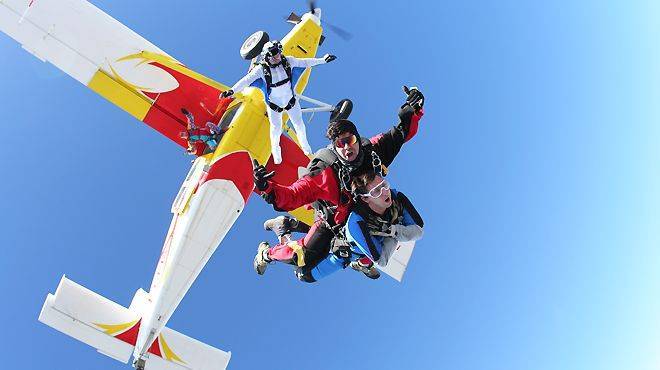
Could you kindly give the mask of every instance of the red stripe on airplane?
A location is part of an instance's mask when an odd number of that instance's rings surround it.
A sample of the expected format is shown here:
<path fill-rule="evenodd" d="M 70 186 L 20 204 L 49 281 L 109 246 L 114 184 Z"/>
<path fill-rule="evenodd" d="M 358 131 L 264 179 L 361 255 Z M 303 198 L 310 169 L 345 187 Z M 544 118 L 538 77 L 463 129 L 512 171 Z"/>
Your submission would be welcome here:
<path fill-rule="evenodd" d="M 120 340 L 133 346 L 135 346 L 137 341 L 138 334 L 141 322 L 140 319 L 136 324 L 124 332 L 115 336 L 115 338 Z M 161 352 L 158 337 L 152 344 L 149 349 L 148 352 L 158 356 L 163 357 Z"/>
<path fill-rule="evenodd" d="M 134 346 L 135 346 L 137 339 L 140 325 L 140 321 L 139 321 L 129 329 L 122 333 L 115 336 L 115 338 Z"/>
<path fill-rule="evenodd" d="M 156 338 L 149 349 L 148 352 L 158 356 L 162 358 L 163 357 L 161 353 L 159 342 L 159 338 Z"/>
<path fill-rule="evenodd" d="M 205 182 L 215 179 L 225 179 L 233 182 L 236 186 L 246 202 L 250 195 L 254 187 L 253 176 L 253 168 L 250 155 L 244 151 L 239 151 L 227 155 L 221 158 L 213 164 L 209 170 L 207 175 L 200 181 L 200 185 Z"/>
<path fill-rule="evenodd" d="M 309 159 L 295 142 L 286 136 L 282 135 L 280 139 L 280 144 L 283 160 L 281 164 L 277 165 L 273 163 L 272 155 L 266 165 L 267 171 L 275 171 L 275 175 L 272 180 L 273 181 L 278 184 L 285 185 L 289 185 L 299 179 L 299 168 L 306 168 L 310 161 Z"/>

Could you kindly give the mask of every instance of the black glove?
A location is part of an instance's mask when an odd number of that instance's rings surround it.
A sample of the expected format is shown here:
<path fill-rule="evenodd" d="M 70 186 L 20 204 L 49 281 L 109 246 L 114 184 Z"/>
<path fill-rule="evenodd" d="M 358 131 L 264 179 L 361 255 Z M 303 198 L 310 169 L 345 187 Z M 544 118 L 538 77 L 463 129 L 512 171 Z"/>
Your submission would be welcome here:
<path fill-rule="evenodd" d="M 233 95 L 234 93 L 235 92 L 231 89 L 229 89 L 227 90 L 222 92 L 220 95 L 221 98 L 226 98 Z"/>
<path fill-rule="evenodd" d="M 415 112 L 415 109 L 409 105 L 407 104 L 403 104 L 398 113 L 398 116 L 400 120 L 400 122 L 405 123 L 410 123 Z"/>
<path fill-rule="evenodd" d="M 414 87 L 410 90 L 407 86 L 403 86 L 403 90 L 407 97 L 406 101 L 402 107 L 407 105 L 412 107 L 414 110 L 416 112 L 423 108 L 424 102 L 424 96 L 418 88 Z"/>
<path fill-rule="evenodd" d="M 326 54 L 324 57 L 325 62 L 328 63 L 333 61 L 337 59 L 338 58 L 334 55 L 330 54 Z"/>
<path fill-rule="evenodd" d="M 274 170 L 268 173 L 266 169 L 263 165 L 260 165 L 256 159 L 253 159 L 253 166 L 254 164 L 253 175 L 254 181 L 256 188 L 260 191 L 265 191 L 268 187 L 268 180 L 272 178 L 275 174 Z"/>

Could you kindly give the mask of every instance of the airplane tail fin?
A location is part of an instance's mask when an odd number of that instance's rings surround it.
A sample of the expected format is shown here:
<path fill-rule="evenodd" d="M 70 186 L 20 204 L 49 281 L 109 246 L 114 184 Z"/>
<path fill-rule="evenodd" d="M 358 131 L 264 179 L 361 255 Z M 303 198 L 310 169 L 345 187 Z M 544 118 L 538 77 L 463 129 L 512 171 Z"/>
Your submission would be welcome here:
<path fill-rule="evenodd" d="M 141 313 L 147 298 L 147 293 L 140 289 L 136 294 L 130 307 L 126 308 L 70 280 L 63 276 L 55 293 L 48 295 L 39 316 L 39 321 L 95 348 L 99 352 L 119 361 L 127 363 L 133 352 L 139 328 Z M 182 370 L 187 369 L 198 370 L 225 369 L 232 353 L 219 350 L 168 328 L 164 328 L 158 338 L 149 349 L 144 370 Z"/>

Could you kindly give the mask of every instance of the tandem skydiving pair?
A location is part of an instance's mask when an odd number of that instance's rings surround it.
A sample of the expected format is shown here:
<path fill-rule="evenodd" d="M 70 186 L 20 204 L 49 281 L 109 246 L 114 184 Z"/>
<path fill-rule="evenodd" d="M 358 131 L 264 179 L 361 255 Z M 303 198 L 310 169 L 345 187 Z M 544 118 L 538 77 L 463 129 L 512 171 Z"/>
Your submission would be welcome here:
<path fill-rule="evenodd" d="M 423 221 L 409 200 L 401 193 L 391 188 L 384 175 L 403 145 L 417 134 L 419 121 L 423 115 L 424 95 L 417 89 L 405 89 L 407 97 L 398 114 L 399 123 L 388 131 L 367 139 L 360 136 L 357 127 L 348 119 L 340 119 L 329 123 L 326 135 L 331 142 L 327 147 L 317 152 L 311 160 L 304 174 L 295 182 L 287 186 L 273 181 L 274 172 L 268 173 L 265 167 L 255 162 L 254 179 L 256 188 L 277 211 L 290 211 L 309 204 L 317 211 L 313 225 L 308 226 L 288 216 L 281 216 L 266 222 L 264 226 L 277 234 L 279 241 L 273 248 L 266 241 L 260 244 L 254 260 L 254 268 L 259 275 L 264 274 L 269 263 L 277 261 L 293 265 L 299 280 L 310 283 L 349 266 L 374 279 L 380 275 L 373 263 L 384 266 L 399 242 L 419 239 L 422 235 Z M 290 237 L 294 231 L 306 234 L 296 241 Z"/>

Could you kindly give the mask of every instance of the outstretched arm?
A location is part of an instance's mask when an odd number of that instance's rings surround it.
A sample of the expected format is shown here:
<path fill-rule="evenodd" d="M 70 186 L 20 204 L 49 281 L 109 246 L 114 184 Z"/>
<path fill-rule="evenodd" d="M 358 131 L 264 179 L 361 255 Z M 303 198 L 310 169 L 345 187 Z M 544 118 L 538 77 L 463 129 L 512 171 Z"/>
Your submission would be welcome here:
<path fill-rule="evenodd" d="M 281 210 L 288 211 L 316 202 L 317 200 L 336 201 L 333 196 L 332 191 L 339 191 L 339 186 L 332 171 L 332 168 L 328 167 L 320 173 L 314 176 L 308 175 L 302 177 L 292 184 L 287 186 L 278 184 L 274 182 L 270 182 L 265 199 L 276 208 Z"/>
<path fill-rule="evenodd" d="M 332 168 L 328 167 L 317 174 L 304 176 L 288 186 L 282 185 L 270 180 L 274 176 L 274 172 L 269 173 L 264 166 L 260 165 L 254 160 L 254 181 L 257 189 L 268 203 L 272 204 L 276 210 L 283 211 L 289 211 L 309 204 L 319 200 L 323 200 L 336 202 L 338 197 L 338 191 L 339 187 L 333 172 Z"/>
<path fill-rule="evenodd" d="M 383 164 L 387 167 L 391 164 L 403 145 L 405 143 L 415 136 L 418 130 L 418 123 L 424 113 L 423 108 L 424 97 L 419 90 L 415 88 L 408 90 L 404 86 L 404 91 L 407 91 L 408 96 L 406 101 L 402 106 L 398 114 L 399 120 L 398 124 L 388 131 L 373 137 L 370 140 L 373 145 Z"/>
<path fill-rule="evenodd" d="M 263 69 L 259 66 L 254 66 L 249 72 L 249 73 L 242 78 L 232 86 L 231 90 L 234 92 L 240 92 L 251 84 L 258 79 L 263 77 Z"/>
<path fill-rule="evenodd" d="M 337 58 L 333 55 L 327 54 L 320 58 L 297 58 L 289 56 L 286 57 L 291 67 L 300 67 L 304 68 L 311 67 L 321 64 L 325 64 L 331 62 Z"/>

